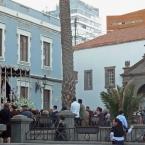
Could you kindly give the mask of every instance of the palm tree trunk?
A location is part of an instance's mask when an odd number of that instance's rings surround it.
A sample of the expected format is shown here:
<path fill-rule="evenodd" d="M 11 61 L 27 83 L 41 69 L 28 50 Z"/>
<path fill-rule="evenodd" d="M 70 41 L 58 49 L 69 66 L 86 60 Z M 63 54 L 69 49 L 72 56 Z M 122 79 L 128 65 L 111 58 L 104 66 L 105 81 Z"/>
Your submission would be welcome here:
<path fill-rule="evenodd" d="M 68 0 L 59 0 L 60 11 L 60 15 L 61 31 L 61 36 L 62 52 L 62 56 L 63 74 L 62 92 L 62 104 L 63 108 L 64 106 L 68 108 L 69 110 L 72 99 L 75 95 L 75 80 L 73 68 L 73 56 L 72 39 L 71 27 L 70 10 L 70 1 Z"/>

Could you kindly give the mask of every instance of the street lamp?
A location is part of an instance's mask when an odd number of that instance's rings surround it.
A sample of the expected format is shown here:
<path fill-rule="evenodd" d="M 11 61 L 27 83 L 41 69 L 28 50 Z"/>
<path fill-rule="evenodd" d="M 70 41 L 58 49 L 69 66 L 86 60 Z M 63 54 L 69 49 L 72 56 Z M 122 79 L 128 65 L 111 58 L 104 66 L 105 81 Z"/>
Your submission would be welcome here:
<path fill-rule="evenodd" d="M 42 79 L 42 86 L 43 84 L 42 88 L 44 89 L 47 83 L 47 79 L 46 81 L 47 78 L 45 74 L 44 77 Z"/>

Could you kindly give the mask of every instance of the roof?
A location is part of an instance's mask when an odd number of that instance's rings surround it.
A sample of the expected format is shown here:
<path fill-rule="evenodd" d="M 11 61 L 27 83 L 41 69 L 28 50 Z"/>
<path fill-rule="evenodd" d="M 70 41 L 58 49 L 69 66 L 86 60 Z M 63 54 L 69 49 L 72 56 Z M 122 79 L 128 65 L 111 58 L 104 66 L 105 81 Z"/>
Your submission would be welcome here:
<path fill-rule="evenodd" d="M 143 13 L 144 14 L 145 13 L 145 9 L 140 9 L 142 10 L 131 11 L 133 12 L 126 13 L 119 15 L 110 15 L 106 17 L 111 17 L 109 16 L 114 17 L 123 16 L 134 15 L 138 15 Z"/>
<path fill-rule="evenodd" d="M 142 26 L 138 27 L 134 27 L 122 29 L 117 30 L 110 32 L 106 34 L 93 39 L 77 45 L 75 46 L 75 50 L 79 50 L 92 48 L 101 47 L 99 46 L 113 45 L 123 43 L 134 41 L 142 40 L 145 39 L 145 26 Z"/>

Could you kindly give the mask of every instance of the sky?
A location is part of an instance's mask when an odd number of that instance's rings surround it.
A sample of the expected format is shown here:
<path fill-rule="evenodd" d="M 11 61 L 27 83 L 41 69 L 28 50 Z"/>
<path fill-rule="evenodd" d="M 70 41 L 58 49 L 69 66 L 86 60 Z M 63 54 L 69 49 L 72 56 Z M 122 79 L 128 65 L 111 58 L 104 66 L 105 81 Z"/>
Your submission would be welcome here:
<path fill-rule="evenodd" d="M 100 14 L 103 15 L 117 15 L 126 13 L 134 11 L 141 9 L 145 9 L 145 0 L 81 0 L 88 4 L 100 9 Z M 54 10 L 56 5 L 58 4 L 59 0 L 12 0 L 21 3 L 25 5 L 33 8 L 37 10 L 48 10 L 46 11 Z"/>
<path fill-rule="evenodd" d="M 109 15 L 119 15 L 131 12 L 142 9 L 145 9 L 145 0 L 81 0 L 88 4 L 97 8 L 99 8 L 100 14 L 100 21 L 102 25 L 102 33 L 106 33 L 106 16 Z M 59 1 L 60 0 L 12 0 L 25 5 L 32 8 L 40 11 L 44 10 L 45 11 L 50 11 L 55 9 L 56 5 L 58 5 Z"/>

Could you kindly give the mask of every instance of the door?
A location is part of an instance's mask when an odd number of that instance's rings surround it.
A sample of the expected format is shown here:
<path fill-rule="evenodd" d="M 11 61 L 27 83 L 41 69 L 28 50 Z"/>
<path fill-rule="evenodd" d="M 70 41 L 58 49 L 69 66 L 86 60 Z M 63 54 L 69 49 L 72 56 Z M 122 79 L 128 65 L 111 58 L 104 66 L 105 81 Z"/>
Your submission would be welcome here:
<path fill-rule="evenodd" d="M 50 109 L 50 90 L 44 89 L 43 92 L 43 109 L 45 110 L 46 109 Z"/>

